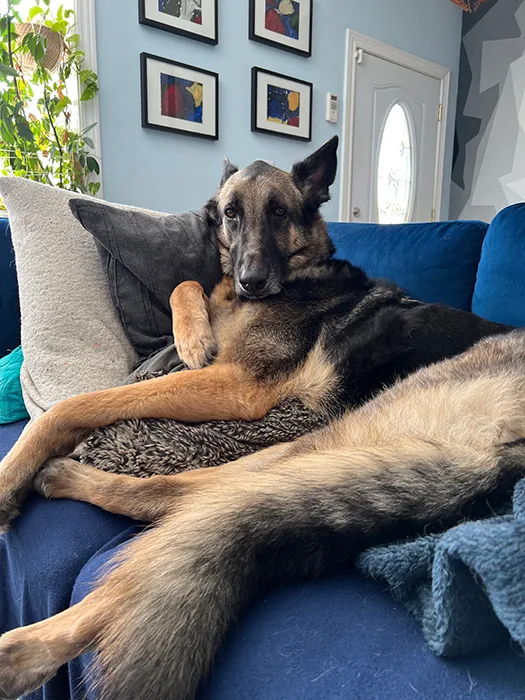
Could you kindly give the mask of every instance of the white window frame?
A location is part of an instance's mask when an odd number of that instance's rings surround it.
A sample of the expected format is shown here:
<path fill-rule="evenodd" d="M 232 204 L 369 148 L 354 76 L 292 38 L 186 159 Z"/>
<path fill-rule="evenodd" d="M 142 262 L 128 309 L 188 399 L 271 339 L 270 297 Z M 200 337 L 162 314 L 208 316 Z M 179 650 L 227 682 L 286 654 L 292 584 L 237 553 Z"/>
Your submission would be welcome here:
<path fill-rule="evenodd" d="M 84 67 L 98 74 L 97 63 L 96 20 L 95 0 L 74 0 L 74 5 L 80 42 L 79 47 L 85 54 Z M 94 154 L 100 159 L 102 155 L 101 146 L 100 116 L 99 99 L 98 94 L 92 99 L 85 102 L 79 102 L 79 122 L 81 130 L 92 124 L 96 124 L 89 135 L 94 144 Z M 103 197 L 103 168 L 101 165 L 101 174 L 97 177 L 101 185 L 98 196 Z"/>

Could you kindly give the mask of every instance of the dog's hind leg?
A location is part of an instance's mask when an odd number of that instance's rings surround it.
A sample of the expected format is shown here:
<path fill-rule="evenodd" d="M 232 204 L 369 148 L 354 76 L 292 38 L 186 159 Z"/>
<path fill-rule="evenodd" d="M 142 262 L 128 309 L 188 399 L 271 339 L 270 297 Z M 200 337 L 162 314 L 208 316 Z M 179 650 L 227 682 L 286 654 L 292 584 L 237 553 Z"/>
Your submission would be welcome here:
<path fill-rule="evenodd" d="M 150 522 L 163 517 L 177 506 L 181 496 L 201 487 L 213 485 L 214 479 L 222 480 L 226 471 L 237 472 L 242 479 L 244 471 L 265 469 L 278 460 L 283 458 L 295 445 L 291 443 L 283 443 L 263 450 L 225 465 L 218 472 L 215 468 L 199 469 L 173 475 L 142 478 L 105 472 L 88 465 L 82 464 L 68 457 L 60 457 L 49 460 L 38 474 L 35 481 L 35 489 L 42 495 L 48 498 L 65 498 L 87 502 L 100 507 L 107 511 L 127 516 L 138 520 Z"/>
<path fill-rule="evenodd" d="M 17 513 L 19 503 L 31 485 L 40 466 L 51 456 L 68 453 L 95 428 L 132 418 L 172 418 L 180 421 L 199 422 L 207 420 L 260 419 L 282 398 L 274 387 L 258 383 L 238 366 L 219 362 L 200 370 L 180 372 L 156 379 L 73 397 L 57 404 L 28 427 L 23 435 L 0 464 L 0 528 L 5 528 Z"/>

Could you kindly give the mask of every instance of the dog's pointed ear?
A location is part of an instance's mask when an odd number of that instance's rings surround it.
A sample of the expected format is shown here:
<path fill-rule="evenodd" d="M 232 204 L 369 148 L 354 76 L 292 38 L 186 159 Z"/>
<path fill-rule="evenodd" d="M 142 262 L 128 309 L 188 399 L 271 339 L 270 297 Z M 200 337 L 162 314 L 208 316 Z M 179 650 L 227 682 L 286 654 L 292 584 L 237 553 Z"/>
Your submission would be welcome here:
<path fill-rule="evenodd" d="M 231 163 L 228 158 L 223 158 L 222 174 L 220 183 L 220 187 L 222 187 L 230 177 L 238 171 L 238 167 Z"/>
<path fill-rule="evenodd" d="M 212 197 L 203 207 L 203 211 L 209 227 L 217 226 L 220 222 L 218 203 L 216 197 Z M 231 162 L 228 158 L 224 158 L 222 165 L 222 174 L 219 189 L 220 190 L 229 178 L 238 171 L 238 167 L 231 163 Z"/>
<path fill-rule="evenodd" d="M 214 197 L 207 201 L 202 210 L 208 227 L 212 229 L 219 225 L 220 221 L 219 211 L 218 206 L 217 199 Z"/>
<path fill-rule="evenodd" d="M 339 136 L 335 136 L 326 142 L 315 152 L 302 161 L 293 166 L 291 173 L 295 183 L 304 194 L 307 199 L 311 199 L 320 205 L 324 202 L 328 201 L 330 197 L 329 190 L 335 179 L 337 170 L 337 151 L 339 140 Z"/>

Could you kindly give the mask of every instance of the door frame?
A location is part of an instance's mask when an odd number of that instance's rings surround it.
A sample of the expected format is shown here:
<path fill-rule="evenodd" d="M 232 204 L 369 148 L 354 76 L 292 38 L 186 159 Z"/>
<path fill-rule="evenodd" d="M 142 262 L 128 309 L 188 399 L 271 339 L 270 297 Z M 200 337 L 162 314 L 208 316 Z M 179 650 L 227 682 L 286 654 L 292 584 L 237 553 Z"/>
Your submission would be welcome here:
<path fill-rule="evenodd" d="M 438 122 L 438 133 L 436 166 L 434 180 L 433 210 L 437 214 L 441 214 L 443 188 L 444 164 L 448 118 L 451 71 L 442 66 L 356 32 L 348 28 L 346 39 L 344 90 L 343 103 L 344 107 L 342 135 L 342 170 L 339 215 L 340 221 L 352 221 L 352 203 L 351 198 L 354 125 L 355 121 L 355 94 L 357 59 L 359 50 L 439 80 L 440 89 L 441 118 Z"/>

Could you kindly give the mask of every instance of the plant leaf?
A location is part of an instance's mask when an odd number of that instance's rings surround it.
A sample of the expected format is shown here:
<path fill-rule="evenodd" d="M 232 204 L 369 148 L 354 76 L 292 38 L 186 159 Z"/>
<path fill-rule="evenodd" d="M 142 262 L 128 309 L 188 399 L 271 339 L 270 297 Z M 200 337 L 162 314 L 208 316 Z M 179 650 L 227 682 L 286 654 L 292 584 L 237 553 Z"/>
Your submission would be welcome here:
<path fill-rule="evenodd" d="M 31 130 L 26 122 L 19 120 L 21 121 L 17 121 L 17 128 L 19 136 L 30 143 L 34 143 L 34 136 Z"/>
<path fill-rule="evenodd" d="M 5 75 L 12 77 L 18 77 L 18 73 L 15 69 L 10 66 L 3 63 L 0 63 L 0 73 L 2 73 Z"/>
<path fill-rule="evenodd" d="M 95 92 L 91 87 L 87 87 L 82 93 L 80 97 L 80 101 L 87 101 L 91 99 L 95 96 Z"/>
<path fill-rule="evenodd" d="M 88 156 L 86 161 L 88 169 L 91 172 L 95 172 L 98 176 L 100 173 L 100 167 L 96 159 L 90 156 Z"/>
<path fill-rule="evenodd" d="M 83 130 L 82 133 L 85 134 L 89 133 L 92 130 L 96 127 L 97 123 L 98 122 L 94 122 Z"/>
<path fill-rule="evenodd" d="M 54 109 L 55 113 L 61 112 L 63 110 L 70 104 L 70 100 L 65 96 L 57 102 L 54 106 Z"/>
<path fill-rule="evenodd" d="M 34 6 L 29 10 L 28 17 L 29 15 L 29 20 L 32 21 L 36 15 L 41 14 L 45 11 L 41 7 L 37 6 Z"/>

